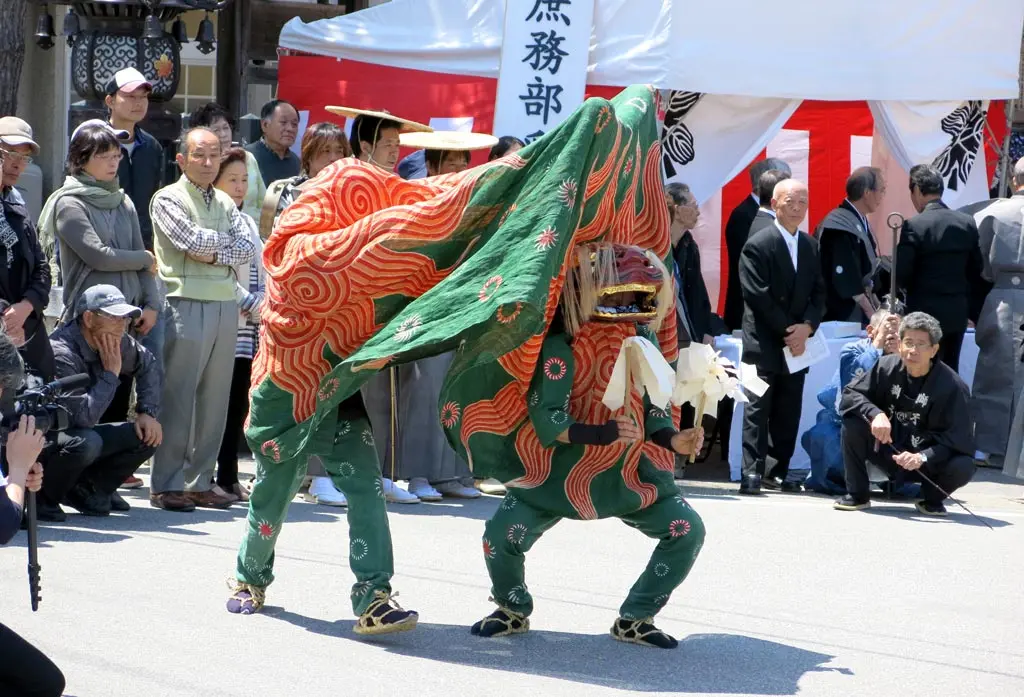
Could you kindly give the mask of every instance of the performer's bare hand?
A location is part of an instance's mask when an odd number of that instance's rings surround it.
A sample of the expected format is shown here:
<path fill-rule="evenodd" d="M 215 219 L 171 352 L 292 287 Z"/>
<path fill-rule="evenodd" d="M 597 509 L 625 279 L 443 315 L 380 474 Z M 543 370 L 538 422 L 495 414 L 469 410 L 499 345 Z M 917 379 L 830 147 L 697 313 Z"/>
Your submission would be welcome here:
<path fill-rule="evenodd" d="M 914 471 L 920 469 L 922 465 L 921 455 L 917 453 L 904 452 L 898 454 L 893 457 L 893 461 L 900 467 L 909 471 Z"/>
<path fill-rule="evenodd" d="M 619 437 L 616 442 L 623 443 L 630 443 L 643 440 L 644 436 L 642 429 L 634 422 L 632 418 L 624 415 L 615 416 L 615 420 L 618 430 Z"/>
<path fill-rule="evenodd" d="M 698 427 L 684 430 L 676 434 L 672 438 L 672 447 L 675 452 L 681 455 L 689 455 L 699 453 L 703 446 L 704 436 L 704 432 L 703 428 Z"/>
<path fill-rule="evenodd" d="M 871 431 L 873 436 L 882 444 L 888 444 L 892 443 L 891 434 L 891 424 L 885 413 L 880 413 L 871 421 Z"/>

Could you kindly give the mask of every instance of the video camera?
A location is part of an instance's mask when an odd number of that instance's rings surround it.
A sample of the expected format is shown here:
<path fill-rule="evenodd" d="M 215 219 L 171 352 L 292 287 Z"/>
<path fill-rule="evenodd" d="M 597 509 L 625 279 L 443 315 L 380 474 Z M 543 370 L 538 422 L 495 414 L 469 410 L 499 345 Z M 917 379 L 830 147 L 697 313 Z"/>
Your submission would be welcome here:
<path fill-rule="evenodd" d="M 0 397 L 0 435 L 4 436 L 17 427 L 21 416 L 34 416 L 36 429 L 44 433 L 65 430 L 69 427 L 69 412 L 58 402 L 67 392 L 87 387 L 92 383 L 89 374 L 83 373 L 59 379 L 36 388 L 23 389 L 9 401 L 6 396 Z"/>

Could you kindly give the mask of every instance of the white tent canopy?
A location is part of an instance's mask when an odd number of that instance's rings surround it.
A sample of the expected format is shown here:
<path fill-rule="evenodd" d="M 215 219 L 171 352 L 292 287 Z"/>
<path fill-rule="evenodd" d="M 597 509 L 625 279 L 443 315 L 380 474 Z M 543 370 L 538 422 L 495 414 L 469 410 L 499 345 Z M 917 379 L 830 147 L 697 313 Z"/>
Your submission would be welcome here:
<path fill-rule="evenodd" d="M 639 83 L 710 94 L 800 99 L 925 101 L 1011 99 L 1019 94 L 1018 73 L 1024 4 L 1021 0 L 862 0 L 854 4 L 831 0 L 790 0 L 784 8 L 757 0 L 710 2 L 703 0 L 596 0 L 588 84 L 622 86 Z M 353 14 L 306 24 L 295 18 L 284 26 L 279 41 L 280 48 L 394 67 L 497 78 L 505 4 L 504 0 L 396 0 Z"/>

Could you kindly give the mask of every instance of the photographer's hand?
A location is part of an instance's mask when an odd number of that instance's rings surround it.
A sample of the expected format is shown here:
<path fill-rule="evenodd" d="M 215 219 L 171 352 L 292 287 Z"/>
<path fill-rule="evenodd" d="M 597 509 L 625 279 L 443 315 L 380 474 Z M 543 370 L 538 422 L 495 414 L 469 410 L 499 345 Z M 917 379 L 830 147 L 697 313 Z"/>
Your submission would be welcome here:
<path fill-rule="evenodd" d="M 44 434 L 36 429 L 34 416 L 21 416 L 17 429 L 11 431 L 7 438 L 6 453 L 8 469 L 8 483 L 7 492 L 10 499 L 19 505 L 24 505 L 24 488 L 34 489 L 36 475 L 29 475 L 37 466 L 39 473 L 38 480 L 41 485 L 41 468 L 37 464 L 38 457 L 44 446 Z"/>
<path fill-rule="evenodd" d="M 43 480 L 43 467 L 41 463 L 37 462 L 32 465 L 27 475 L 25 485 L 28 490 L 32 492 L 38 492 L 41 488 Z"/>

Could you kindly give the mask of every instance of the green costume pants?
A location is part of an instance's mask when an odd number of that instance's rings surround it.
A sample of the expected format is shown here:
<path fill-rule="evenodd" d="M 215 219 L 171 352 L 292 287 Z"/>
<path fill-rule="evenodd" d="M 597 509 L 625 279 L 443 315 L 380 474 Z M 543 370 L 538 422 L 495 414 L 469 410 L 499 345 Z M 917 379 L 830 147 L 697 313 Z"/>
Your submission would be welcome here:
<path fill-rule="evenodd" d="M 645 570 L 630 591 L 620 610 L 620 616 L 627 619 L 640 619 L 654 616 L 664 607 L 673 591 L 687 576 L 703 544 L 705 528 L 698 514 L 679 496 L 666 496 L 648 507 L 620 518 L 626 524 L 659 541 Z M 497 512 L 486 524 L 483 545 L 486 562 L 492 582 L 492 596 L 497 604 L 524 615 L 530 615 L 533 609 L 533 601 L 525 582 L 525 554 L 541 536 L 562 518 L 533 505 L 523 498 L 529 493 L 512 489 L 506 496 Z"/>
<path fill-rule="evenodd" d="M 379 466 L 369 421 L 364 417 L 338 421 L 332 452 L 320 455 L 325 469 L 336 486 L 348 499 L 349 553 L 350 567 L 356 578 L 351 594 L 353 611 L 358 616 L 364 612 L 378 590 L 390 592 L 390 580 L 393 574 L 393 552 Z M 257 452 L 254 456 L 257 464 L 257 476 L 250 496 L 247 531 L 238 556 L 236 574 L 237 580 L 264 588 L 273 581 L 274 548 L 289 507 L 306 473 L 307 455 L 275 463 Z"/>

